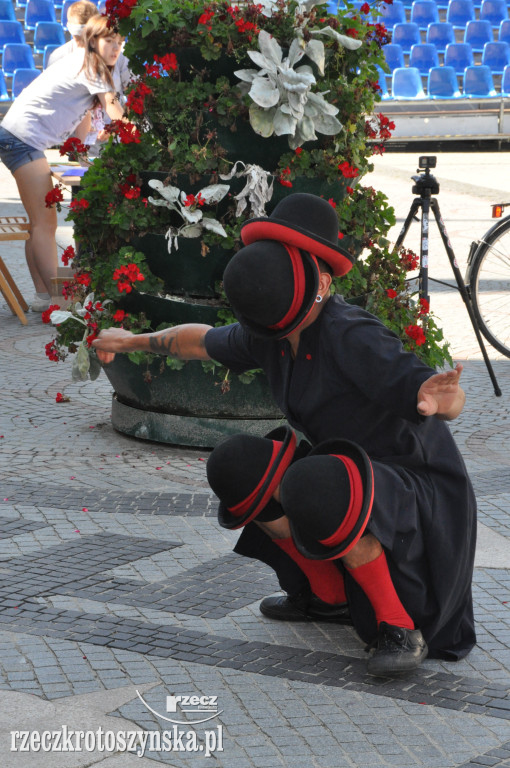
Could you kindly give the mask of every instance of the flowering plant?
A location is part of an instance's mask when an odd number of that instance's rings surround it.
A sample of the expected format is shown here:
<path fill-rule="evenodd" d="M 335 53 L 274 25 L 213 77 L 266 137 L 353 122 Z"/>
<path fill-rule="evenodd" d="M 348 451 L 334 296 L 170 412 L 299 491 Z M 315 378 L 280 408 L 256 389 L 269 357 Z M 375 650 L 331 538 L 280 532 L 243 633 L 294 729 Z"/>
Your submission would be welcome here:
<path fill-rule="evenodd" d="M 336 209 L 345 243 L 353 254 L 366 253 L 335 288 L 347 296 L 358 297 L 398 333 L 404 344 L 429 362 L 448 359 L 429 315 L 420 314 L 405 289 L 406 267 L 391 251 L 384 237 L 395 218 L 383 195 L 360 188 L 359 179 L 372 169 L 371 156 L 382 151 L 394 125 L 377 111 L 379 67 L 385 67 L 381 46 L 389 39 L 385 27 L 376 21 L 377 4 L 358 10 L 349 2 L 333 16 L 319 0 L 268 0 L 238 4 L 222 0 L 106 0 L 106 14 L 127 40 L 126 51 L 135 78 L 127 90 L 126 121 L 114 121 L 107 127 L 111 135 L 99 156 L 88 169 L 69 210 L 80 252 L 72 260 L 75 276 L 65 288 L 67 297 L 81 303 L 80 311 L 92 291 L 103 308 L 93 312 L 94 332 L 117 323 L 134 332 L 165 327 L 173 323 L 151 315 L 151 301 L 198 302 L 192 290 L 169 291 L 143 242 L 155 236 L 168 237 L 156 260 L 166 261 L 170 272 L 190 242 L 204 261 L 219 249 L 228 258 L 241 246 L 240 228 L 247 217 L 268 215 L 284 194 L 301 190 L 324 195 Z M 59 358 L 83 344 L 79 315 L 71 308 L 72 317 L 58 323 L 51 354 Z M 208 303 L 219 306 L 215 321 L 220 325 L 233 319 L 218 279 Z M 138 353 L 130 357 L 139 362 L 148 356 Z"/>

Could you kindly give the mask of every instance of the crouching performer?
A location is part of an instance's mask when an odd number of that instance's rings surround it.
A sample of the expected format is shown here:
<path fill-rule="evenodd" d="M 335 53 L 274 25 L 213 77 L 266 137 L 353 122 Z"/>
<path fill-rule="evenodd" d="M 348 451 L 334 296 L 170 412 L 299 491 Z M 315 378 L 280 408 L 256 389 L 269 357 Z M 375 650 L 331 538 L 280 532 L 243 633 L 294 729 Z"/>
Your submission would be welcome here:
<path fill-rule="evenodd" d="M 216 360 L 237 373 L 256 368 L 264 369 L 274 398 L 292 427 L 303 433 L 313 450 L 296 445 L 295 434 L 263 438 L 236 437 L 229 440 L 245 440 L 252 463 L 235 449 L 227 480 L 223 483 L 220 457 L 227 461 L 232 445 L 228 440 L 214 450 L 207 466 L 211 484 L 220 499 L 220 523 L 244 528 L 234 551 L 265 562 L 275 569 L 285 596 L 267 598 L 261 602 L 261 613 L 274 619 L 293 621 L 320 620 L 352 623 L 362 639 L 375 647 L 368 666 L 372 674 L 396 674 L 415 668 L 425 656 L 453 660 L 463 658 L 475 644 L 471 588 L 476 532 L 476 503 L 463 461 L 445 421 L 458 417 L 466 400 L 458 381 L 463 367 L 439 374 L 403 349 L 399 339 L 374 316 L 330 293 L 332 277 L 344 275 L 353 264 L 340 242 L 336 212 L 326 201 L 312 195 L 296 194 L 286 197 L 269 216 L 245 222 L 241 235 L 245 246 L 230 260 L 224 275 L 225 292 L 239 322 L 220 328 L 191 324 L 137 336 L 121 329 L 104 330 L 94 344 L 104 365 L 118 352 L 145 350 L 184 359 Z M 253 440 L 269 441 L 258 459 Z"/>

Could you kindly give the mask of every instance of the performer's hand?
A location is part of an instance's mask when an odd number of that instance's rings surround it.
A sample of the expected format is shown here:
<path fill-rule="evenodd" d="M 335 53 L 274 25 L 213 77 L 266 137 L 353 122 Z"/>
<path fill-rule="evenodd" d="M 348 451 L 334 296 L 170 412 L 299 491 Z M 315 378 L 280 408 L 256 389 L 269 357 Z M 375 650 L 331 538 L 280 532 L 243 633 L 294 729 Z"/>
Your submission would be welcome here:
<path fill-rule="evenodd" d="M 115 357 L 115 353 L 125 351 L 125 342 L 134 335 L 131 332 L 121 328 L 111 327 L 101 331 L 96 339 L 91 343 L 96 350 L 97 355 L 100 361 L 104 364 L 112 362 Z"/>
<path fill-rule="evenodd" d="M 455 369 L 447 372 L 433 375 L 422 384 L 419 390 L 417 400 L 417 411 L 424 416 L 435 416 L 447 420 L 456 418 L 462 410 L 465 400 L 465 395 L 459 384 L 460 375 L 464 367 L 458 363 Z"/>

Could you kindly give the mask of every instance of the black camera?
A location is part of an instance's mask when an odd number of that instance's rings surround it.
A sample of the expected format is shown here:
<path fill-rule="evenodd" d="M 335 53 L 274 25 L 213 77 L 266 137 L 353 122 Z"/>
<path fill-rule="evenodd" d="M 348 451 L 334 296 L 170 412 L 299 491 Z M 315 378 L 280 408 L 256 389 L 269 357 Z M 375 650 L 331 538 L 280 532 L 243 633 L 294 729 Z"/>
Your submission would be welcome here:
<path fill-rule="evenodd" d="M 437 163 L 437 157 L 433 156 L 420 156 L 418 163 L 419 169 L 428 169 L 435 168 Z"/>

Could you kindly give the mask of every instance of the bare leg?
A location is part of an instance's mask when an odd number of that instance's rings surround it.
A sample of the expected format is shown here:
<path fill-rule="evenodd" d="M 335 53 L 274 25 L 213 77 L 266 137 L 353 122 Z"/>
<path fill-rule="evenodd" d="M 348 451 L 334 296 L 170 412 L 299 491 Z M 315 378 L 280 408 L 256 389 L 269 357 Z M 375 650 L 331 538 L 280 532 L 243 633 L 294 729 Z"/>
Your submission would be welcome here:
<path fill-rule="evenodd" d="M 261 522 L 255 521 L 258 526 L 272 539 L 288 539 L 291 535 L 290 528 L 288 519 L 285 515 L 280 518 L 269 522 Z"/>
<path fill-rule="evenodd" d="M 55 209 L 45 207 L 45 196 L 53 187 L 50 169 L 46 159 L 42 158 L 30 162 L 22 166 L 13 174 L 17 184 L 22 203 L 27 213 L 30 224 L 30 238 L 26 243 L 25 251 L 28 267 L 37 292 L 51 294 L 52 290 L 51 278 L 56 277 L 58 261 L 55 236 L 57 225 L 57 215 Z"/>
<path fill-rule="evenodd" d="M 382 547 L 380 543 L 372 534 L 368 533 L 360 539 L 350 551 L 341 558 L 344 563 L 350 570 L 373 561 L 382 553 Z"/>

